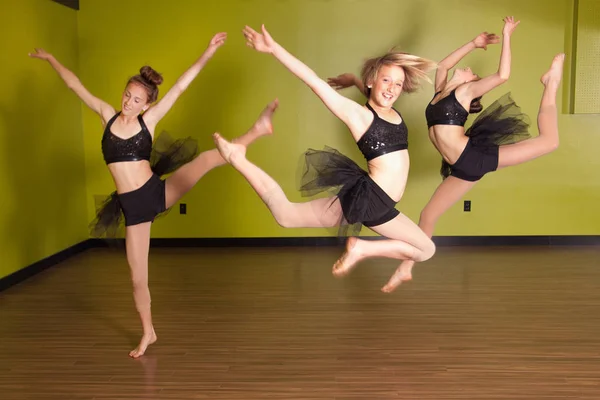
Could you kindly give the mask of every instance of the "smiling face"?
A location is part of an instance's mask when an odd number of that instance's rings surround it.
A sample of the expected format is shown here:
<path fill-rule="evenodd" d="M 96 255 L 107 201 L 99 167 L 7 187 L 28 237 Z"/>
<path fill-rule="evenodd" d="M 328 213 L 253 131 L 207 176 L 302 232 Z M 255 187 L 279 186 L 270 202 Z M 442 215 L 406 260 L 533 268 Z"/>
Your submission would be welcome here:
<path fill-rule="evenodd" d="M 123 93 L 122 98 L 122 114 L 126 116 L 134 116 L 139 114 L 147 109 L 149 105 L 148 102 L 148 94 L 146 89 L 141 85 L 134 82 L 130 82 L 126 87 Z"/>
<path fill-rule="evenodd" d="M 368 85 L 370 89 L 370 99 L 376 104 L 381 107 L 387 107 L 391 108 L 402 92 L 405 78 L 405 73 L 402 67 L 392 65 L 382 65 L 377 72 L 374 81 Z"/>

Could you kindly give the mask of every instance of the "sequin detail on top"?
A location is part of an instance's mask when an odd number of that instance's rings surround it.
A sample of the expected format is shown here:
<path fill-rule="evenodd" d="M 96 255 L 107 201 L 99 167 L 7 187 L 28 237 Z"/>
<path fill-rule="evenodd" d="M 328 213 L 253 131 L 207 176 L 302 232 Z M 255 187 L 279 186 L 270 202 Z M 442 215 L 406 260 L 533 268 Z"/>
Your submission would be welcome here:
<path fill-rule="evenodd" d="M 449 95 L 441 99 L 435 104 L 429 103 L 426 109 L 426 119 L 429 127 L 436 125 L 453 125 L 464 126 L 467 120 L 469 113 L 457 100 L 455 94 L 455 89 Z M 434 98 L 440 93 L 441 92 L 436 92 Z"/>
<path fill-rule="evenodd" d="M 396 151 L 408 149 L 408 129 L 400 113 L 394 109 L 402 119 L 401 124 L 394 124 L 380 118 L 372 107 L 367 103 L 366 105 L 372 112 L 374 116 L 373 122 L 357 143 L 358 147 L 367 161 L 371 160 L 378 157 Z"/>
<path fill-rule="evenodd" d="M 115 135 L 111 131 L 111 126 L 121 112 L 117 112 L 106 125 L 102 139 L 102 151 L 104 159 L 107 164 L 118 162 L 133 161 L 150 160 L 152 149 L 152 137 L 140 114 L 138 120 L 141 126 L 141 130 L 135 135 L 127 139 L 123 139 Z"/>

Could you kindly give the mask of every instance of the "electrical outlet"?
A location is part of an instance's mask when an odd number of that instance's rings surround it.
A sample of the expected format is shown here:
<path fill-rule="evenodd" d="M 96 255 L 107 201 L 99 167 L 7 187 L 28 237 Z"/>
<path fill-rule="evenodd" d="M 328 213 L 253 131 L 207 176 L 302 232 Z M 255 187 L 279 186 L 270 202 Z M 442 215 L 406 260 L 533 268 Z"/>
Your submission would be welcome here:
<path fill-rule="evenodd" d="M 471 210 L 471 201 L 469 200 L 465 200 L 464 203 L 464 212 L 470 212 Z"/>
<path fill-rule="evenodd" d="M 186 214 L 187 212 L 187 208 L 185 203 L 181 203 L 183 204 L 180 204 L 180 214 Z"/>

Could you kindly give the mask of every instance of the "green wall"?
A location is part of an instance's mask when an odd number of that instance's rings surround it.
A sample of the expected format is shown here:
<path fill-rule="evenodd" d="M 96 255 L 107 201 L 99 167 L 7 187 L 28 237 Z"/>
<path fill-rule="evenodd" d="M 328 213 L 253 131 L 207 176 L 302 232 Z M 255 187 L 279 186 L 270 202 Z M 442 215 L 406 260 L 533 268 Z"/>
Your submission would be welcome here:
<path fill-rule="evenodd" d="M 0 66 L 0 85 L 2 92 L 0 99 L 0 238 L 0 278 L 82 241 L 88 237 L 86 226 L 86 189 L 81 118 L 81 107 L 77 99 L 67 90 L 47 63 L 27 57 L 33 47 L 41 47 L 52 52 L 68 66 L 77 69 L 78 56 L 77 16 L 75 11 L 47 0 L 20 0 L 4 7 L 0 19 L 0 52 L 3 60 Z"/>
<path fill-rule="evenodd" d="M 483 30 L 501 33 L 503 16 L 514 15 L 522 21 L 513 39 L 513 67 L 510 82 L 485 97 L 485 105 L 509 90 L 515 99 L 534 121 L 533 134 L 537 135 L 536 116 L 542 89 L 539 78 L 548 67 L 553 54 L 567 50 L 571 0 L 505 1 L 500 3 L 477 0 L 423 0 L 416 2 L 373 0 L 368 3 L 342 0 L 322 1 L 223 1 L 211 7 L 196 1 L 131 0 L 117 8 L 118 0 L 109 0 L 101 3 L 84 0 L 79 14 L 82 76 L 93 91 L 116 104 L 126 78 L 146 62 L 165 74 L 164 91 L 203 50 L 214 32 L 229 31 L 228 41 L 160 126 L 176 135 L 193 135 L 205 150 L 213 147 L 210 134 L 218 130 L 229 138 L 246 130 L 265 103 L 277 95 L 282 103 L 275 120 L 276 134 L 251 148 L 248 157 L 273 176 L 293 200 L 302 200 L 296 190 L 298 160 L 305 148 L 331 145 L 365 165 L 346 128 L 328 112 L 315 95 L 272 57 L 247 49 L 241 31 L 245 23 L 257 28 L 264 22 L 276 40 L 325 78 L 346 71 L 358 72 L 362 60 L 397 45 L 412 53 L 438 60 Z M 459 203 L 441 219 L 435 235 L 579 235 L 600 233 L 600 218 L 593 208 L 600 196 L 593 165 L 598 163 L 595 153 L 600 144 L 597 116 L 560 115 L 561 148 L 543 159 L 488 175 L 467 197 L 472 201 L 472 213 L 464 213 Z M 184 200 L 188 205 L 188 215 L 179 215 L 177 210 L 153 226 L 154 237 L 236 237 L 328 235 L 330 230 L 280 228 L 241 176 L 227 166 L 211 172 Z M 404 97 L 397 103 L 410 129 L 411 170 L 407 191 L 398 208 L 415 220 L 439 182 L 440 157 L 427 139 L 424 108 L 434 92 L 430 85 L 418 93 Z M 102 131 L 94 115 L 83 112 L 88 180 L 88 204 L 93 195 L 112 189 L 109 174 L 103 169 L 98 141 Z M 480 74 L 494 73 L 499 62 L 500 45 L 471 54 L 462 64 L 469 65 Z M 123 29 L 105 29 L 108 19 Z M 348 96 L 363 101 L 355 90 L 346 90 Z"/>
<path fill-rule="evenodd" d="M 324 1 L 226 0 L 218 2 L 146 0 L 82 0 L 78 13 L 47 0 L 26 0 L 12 5 L 0 28 L 5 38 L 0 46 L 9 61 L 3 64 L 0 127 L 0 150 L 5 154 L 0 163 L 5 181 L 0 210 L 3 255 L 0 277 L 87 238 L 87 224 L 94 216 L 94 196 L 110 194 L 114 187 L 99 150 L 102 128 L 96 115 L 82 105 L 47 65 L 25 56 L 36 45 L 55 53 L 64 64 L 76 71 L 89 91 L 118 107 L 125 80 L 147 63 L 165 75 L 161 96 L 203 51 L 214 32 L 229 31 L 229 39 L 158 127 L 176 136 L 192 135 L 204 150 L 213 148 L 211 133 L 218 131 L 230 138 L 244 132 L 267 103 L 277 96 L 281 104 L 275 118 L 276 135 L 262 140 L 249 149 L 248 157 L 277 179 L 294 202 L 303 200 L 296 190 L 298 163 L 305 148 L 335 147 L 366 166 L 345 126 L 329 113 L 315 95 L 272 57 L 247 49 L 241 31 L 245 24 L 258 28 L 264 22 L 276 40 L 325 78 L 346 71 L 358 73 L 362 60 L 398 45 L 406 51 L 438 60 L 483 30 L 501 33 L 503 16 L 514 15 L 522 21 L 513 39 L 513 64 L 510 82 L 484 97 L 485 106 L 508 90 L 535 122 L 542 87 L 538 80 L 555 54 L 564 50 L 571 55 L 572 0 L 510 0 L 499 3 L 480 0 L 424 0 L 408 2 L 373 0 L 362 2 L 339 0 Z M 452 208 L 439 222 L 435 235 L 600 235 L 600 214 L 594 211 L 600 197 L 596 174 L 600 136 L 598 115 L 559 115 L 561 146 L 557 152 L 536 161 L 489 175 L 466 198 L 472 201 L 472 213 L 463 213 L 461 203 Z M 208 174 L 183 200 L 188 206 L 188 215 L 179 215 L 177 208 L 153 227 L 153 237 L 236 237 L 319 236 L 333 234 L 335 230 L 280 228 L 242 177 L 227 165 Z M 403 97 L 397 104 L 410 129 L 411 169 L 407 191 L 398 208 L 415 220 L 438 184 L 440 157 L 427 138 L 424 110 L 434 91 L 428 84 L 420 92 Z M 501 46 L 473 53 L 460 65 L 469 65 L 480 75 L 496 71 Z M 568 109 L 569 66 L 558 107 Z M 354 88 L 343 92 L 355 100 L 365 101 Z"/>

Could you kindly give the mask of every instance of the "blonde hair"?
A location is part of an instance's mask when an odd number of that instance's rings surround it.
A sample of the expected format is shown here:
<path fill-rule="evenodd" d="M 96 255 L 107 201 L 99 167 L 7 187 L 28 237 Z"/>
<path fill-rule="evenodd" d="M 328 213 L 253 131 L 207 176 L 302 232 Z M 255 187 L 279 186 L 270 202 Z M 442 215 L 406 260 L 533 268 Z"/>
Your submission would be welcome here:
<path fill-rule="evenodd" d="M 364 62 L 361 73 L 361 77 L 367 96 L 370 92 L 368 84 L 374 82 L 381 67 L 388 65 L 396 66 L 402 68 L 405 74 L 405 80 L 403 86 L 403 92 L 410 93 L 414 92 L 420 88 L 420 80 L 425 80 L 431 84 L 431 79 L 426 75 L 437 67 L 436 63 L 430 60 L 420 57 L 392 49 L 385 54 L 381 56 L 368 59 Z"/>

